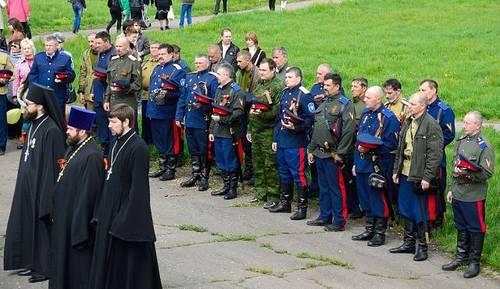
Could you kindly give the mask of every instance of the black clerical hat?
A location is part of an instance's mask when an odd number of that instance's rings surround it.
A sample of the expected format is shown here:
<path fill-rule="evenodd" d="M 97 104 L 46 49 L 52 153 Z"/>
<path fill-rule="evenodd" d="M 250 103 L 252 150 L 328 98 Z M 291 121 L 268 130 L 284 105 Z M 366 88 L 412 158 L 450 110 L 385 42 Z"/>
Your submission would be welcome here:
<path fill-rule="evenodd" d="M 61 112 L 56 102 L 54 94 L 54 90 L 45 86 L 41 85 L 37 83 L 30 83 L 29 88 L 26 99 L 35 103 L 43 106 L 47 114 L 55 121 L 58 126 L 64 133 L 66 129 L 63 114 L 64 116 L 64 112 Z"/>

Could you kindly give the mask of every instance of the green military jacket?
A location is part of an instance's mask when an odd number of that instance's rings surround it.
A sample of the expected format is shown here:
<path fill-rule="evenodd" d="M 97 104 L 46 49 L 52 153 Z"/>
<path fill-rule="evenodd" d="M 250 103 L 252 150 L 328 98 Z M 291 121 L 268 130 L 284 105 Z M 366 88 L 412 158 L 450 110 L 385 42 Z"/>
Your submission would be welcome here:
<path fill-rule="evenodd" d="M 150 84 L 150 80 L 152 73 L 154 69 L 159 63 L 159 59 L 155 60 L 153 60 L 151 56 L 147 56 L 144 60 L 141 67 L 142 69 L 142 100 L 147 100 L 149 95 L 148 92 Z"/>
<path fill-rule="evenodd" d="M 353 144 L 354 140 L 356 123 L 354 117 L 354 107 L 348 98 L 336 96 L 326 96 L 320 106 L 315 110 L 313 131 L 311 140 L 308 146 L 308 152 L 319 158 L 326 158 L 333 157 L 335 153 L 344 158 L 352 153 L 354 148 Z"/>
<path fill-rule="evenodd" d="M 278 78 L 282 81 L 284 81 L 285 80 L 286 72 L 290 67 L 288 63 L 288 62 L 283 65 L 283 67 L 279 70 L 277 70 L 277 75 L 276 73 L 277 78 Z"/>
<path fill-rule="evenodd" d="M 225 107 L 233 111 L 229 116 L 221 116 L 220 121 L 216 122 L 212 120 L 211 121 L 209 129 L 210 134 L 212 134 L 216 137 L 229 138 L 239 138 L 243 137 L 242 117 L 244 113 L 244 94 L 235 82 L 231 81 L 225 85 L 217 88 L 216 94 L 214 99 L 214 103 Z"/>
<path fill-rule="evenodd" d="M 141 64 L 137 58 L 129 54 L 123 56 L 115 55 L 110 60 L 107 71 L 107 82 L 108 84 L 105 95 L 105 102 L 109 102 L 112 105 L 123 103 L 130 105 L 132 108 L 137 109 L 137 97 L 142 85 L 141 68 Z M 129 82 L 129 87 L 120 91 L 114 91 L 111 89 L 113 82 L 118 80 L 125 80 Z"/>
<path fill-rule="evenodd" d="M 78 93 L 83 93 L 85 100 L 89 101 L 93 99 L 90 97 L 92 87 L 92 83 L 94 78 L 93 72 L 94 68 L 97 58 L 97 54 L 92 53 L 91 49 L 87 49 L 82 55 L 80 67 L 80 73 L 79 80 Z"/>
<path fill-rule="evenodd" d="M 0 51 L 0 69 L 4 69 L 9 70 L 13 72 L 14 68 L 11 62 L 10 58 L 8 54 L 2 51 L 1 53 Z M 4 86 L 0 86 L 0 95 L 7 95 L 8 89 L 8 84 L 7 82 Z"/>
<path fill-rule="evenodd" d="M 244 92 L 253 92 L 256 88 L 258 85 L 260 77 L 259 75 L 259 71 L 257 67 L 258 66 L 253 65 L 251 71 L 244 71 L 238 70 L 236 73 L 236 81 Z"/>
<path fill-rule="evenodd" d="M 249 127 L 248 129 L 251 134 L 255 135 L 259 132 L 269 129 L 272 129 L 279 111 L 279 104 L 281 93 L 284 88 L 284 83 L 280 79 L 275 76 L 271 80 L 267 81 L 260 80 L 258 85 L 253 94 L 253 97 L 258 100 L 267 103 L 271 106 L 271 110 L 266 112 L 262 112 L 259 114 L 249 113 Z M 271 101 L 269 104 L 268 96 Z"/>
<path fill-rule="evenodd" d="M 363 101 L 357 97 L 352 97 L 352 103 L 354 104 L 355 116 L 356 121 L 358 125 L 361 117 L 361 115 L 366 106 L 365 105 Z"/>
<path fill-rule="evenodd" d="M 413 149 L 410 159 L 411 163 L 408 177 L 408 181 L 414 182 L 424 180 L 429 182 L 437 177 L 442 158 L 443 136 L 441 128 L 431 115 L 426 112 L 416 120 L 418 127 L 412 141 Z M 400 175 L 402 170 L 405 157 L 404 153 L 406 145 L 406 135 L 409 131 L 413 117 L 406 119 L 402 126 L 399 139 L 399 143 L 396 152 L 393 174 Z"/>
<path fill-rule="evenodd" d="M 453 198 L 462 201 L 469 202 L 478 201 L 486 199 L 488 187 L 487 179 L 493 176 L 494 170 L 494 163 L 495 161 L 494 150 L 492 146 L 483 136 L 480 132 L 475 135 L 469 136 L 464 136 L 457 141 L 453 162 L 451 189 Z M 460 162 L 459 155 L 462 155 L 470 161 L 480 165 L 481 169 L 476 172 L 469 170 L 465 170 L 468 172 L 464 175 L 459 175 L 455 170 L 459 163 Z"/>

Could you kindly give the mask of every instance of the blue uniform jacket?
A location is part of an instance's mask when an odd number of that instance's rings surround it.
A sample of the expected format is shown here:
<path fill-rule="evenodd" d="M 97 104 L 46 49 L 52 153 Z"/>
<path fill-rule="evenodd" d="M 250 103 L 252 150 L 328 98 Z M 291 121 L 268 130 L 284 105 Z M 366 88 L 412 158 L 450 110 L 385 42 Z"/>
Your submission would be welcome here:
<path fill-rule="evenodd" d="M 218 86 L 218 81 L 215 75 L 207 69 L 207 70 L 187 74 L 186 77 L 184 93 L 180 97 L 177 106 L 176 117 L 176 121 L 185 122 L 185 126 L 189 128 L 193 128 L 206 129 L 208 124 L 204 117 L 211 108 L 208 104 L 198 108 L 194 107 L 196 102 L 195 97 L 195 92 L 200 92 L 205 95 L 205 84 L 206 86 L 206 92 L 207 96 L 213 99 L 215 98 L 215 94 Z"/>
<path fill-rule="evenodd" d="M 107 84 L 106 79 L 94 79 L 93 82 L 92 92 L 94 95 L 94 102 L 96 106 L 103 103 Z M 106 71 L 108 67 L 111 57 L 117 53 L 114 46 L 111 47 L 111 48 L 99 54 L 97 58 L 95 67 L 98 67 L 103 69 Z"/>
<path fill-rule="evenodd" d="M 174 63 L 172 60 L 164 64 L 158 64 L 154 69 L 151 75 L 150 81 L 149 94 L 150 94 L 156 89 L 161 88 L 162 82 L 162 78 L 168 77 L 169 81 L 176 85 L 179 91 L 179 95 L 184 95 L 184 90 L 185 80 L 186 74 L 182 67 Z M 173 120 L 175 119 L 177 104 L 178 101 L 172 101 L 164 105 L 157 105 L 150 99 L 148 99 L 147 108 L 147 117 L 150 118 L 168 120 Z"/>
<path fill-rule="evenodd" d="M 177 63 L 179 65 L 180 65 L 183 70 L 187 73 L 191 72 L 191 70 L 189 66 L 185 60 L 181 59 L 179 59 Z"/>
<path fill-rule="evenodd" d="M 309 140 L 309 135 L 313 121 L 313 114 L 315 110 L 315 106 L 313 102 L 311 94 L 305 88 L 300 85 L 298 85 L 290 89 L 285 87 L 280 98 L 279 116 L 276 120 L 273 133 L 273 142 L 277 143 L 279 148 L 294 148 L 307 147 Z M 281 126 L 281 120 L 284 119 L 284 113 L 286 109 L 289 109 L 291 102 L 294 98 L 298 101 L 298 116 L 304 120 L 303 124 L 297 125 L 296 124 L 293 130 L 286 129 Z"/>
<path fill-rule="evenodd" d="M 443 157 L 441 165 L 442 167 L 446 167 L 446 155 L 444 152 L 444 148 L 454 140 L 455 136 L 455 118 L 453 110 L 445 103 L 441 101 L 438 96 L 435 101 L 428 106 L 427 110 L 430 115 L 435 119 L 436 119 L 440 126 L 443 133 L 444 144 L 443 151 Z"/>
<path fill-rule="evenodd" d="M 72 83 L 75 78 L 75 74 L 71 58 L 68 54 L 62 53 L 58 50 L 51 58 L 44 52 L 40 52 L 35 55 L 32 67 L 28 77 L 30 83 L 36 83 L 53 89 L 55 98 L 60 102 L 65 102 L 67 94 L 67 90 L 68 84 Z M 55 74 L 61 72 L 68 73 L 68 78 L 59 83 L 55 83 Z"/>
<path fill-rule="evenodd" d="M 370 173 L 374 171 L 372 162 L 371 155 L 375 154 L 380 156 L 379 164 L 382 170 L 388 166 L 394 165 L 389 161 L 394 159 L 388 157 L 389 153 L 397 148 L 400 128 L 400 123 L 397 117 L 388 109 L 381 105 L 377 110 L 373 111 L 369 109 L 365 108 L 362 113 L 360 120 L 359 129 L 358 133 L 366 133 L 374 136 L 380 125 L 380 120 L 383 119 L 383 128 L 380 137 L 384 144 L 366 154 L 363 159 L 357 149 L 359 145 L 359 141 L 356 141 L 356 149 L 354 153 L 354 163 L 356 167 L 356 172 L 365 173 Z"/>

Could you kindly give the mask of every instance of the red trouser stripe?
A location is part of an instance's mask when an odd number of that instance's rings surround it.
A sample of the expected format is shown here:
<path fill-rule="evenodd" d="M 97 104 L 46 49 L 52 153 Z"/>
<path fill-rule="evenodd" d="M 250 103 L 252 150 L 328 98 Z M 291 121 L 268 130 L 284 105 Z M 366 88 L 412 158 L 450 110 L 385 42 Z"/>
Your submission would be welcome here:
<path fill-rule="evenodd" d="M 429 220 L 432 221 L 436 220 L 436 199 L 435 201 L 436 196 L 434 195 L 428 195 L 428 202 Z M 425 216 L 422 217 L 425 218 Z"/>
<path fill-rule="evenodd" d="M 213 152 L 213 142 L 209 141 L 208 140 L 207 151 L 207 159 L 209 160 L 213 160 L 214 155 Z"/>
<path fill-rule="evenodd" d="M 386 199 L 386 195 L 384 191 L 381 191 L 381 197 L 383 204 L 384 209 L 384 213 L 383 213 L 385 218 L 387 218 L 389 217 L 389 213 L 388 200 Z"/>
<path fill-rule="evenodd" d="M 344 221 L 346 219 L 348 214 L 347 201 L 347 192 L 345 184 L 345 182 L 343 174 L 341 167 L 337 166 L 338 170 L 338 175 L 339 187 L 341 192 L 342 202 L 342 216 L 344 217 Z"/>
<path fill-rule="evenodd" d="M 303 188 L 307 187 L 307 180 L 305 176 L 305 152 L 304 148 L 299 148 L 299 168 L 298 175 L 302 185 Z"/>
<path fill-rule="evenodd" d="M 238 139 L 237 142 L 237 156 L 239 160 L 240 166 L 244 163 L 244 159 L 243 154 L 244 152 L 243 147 L 243 143 L 242 139 Z"/>
<path fill-rule="evenodd" d="M 485 233 L 486 231 L 486 226 L 484 220 L 484 205 L 483 201 L 477 201 L 476 203 L 478 216 L 481 229 L 481 232 Z"/>
<path fill-rule="evenodd" d="M 173 132 L 173 147 L 174 155 L 178 155 L 180 152 L 180 138 L 181 128 L 180 128 L 176 125 L 175 120 L 172 122 Z"/>

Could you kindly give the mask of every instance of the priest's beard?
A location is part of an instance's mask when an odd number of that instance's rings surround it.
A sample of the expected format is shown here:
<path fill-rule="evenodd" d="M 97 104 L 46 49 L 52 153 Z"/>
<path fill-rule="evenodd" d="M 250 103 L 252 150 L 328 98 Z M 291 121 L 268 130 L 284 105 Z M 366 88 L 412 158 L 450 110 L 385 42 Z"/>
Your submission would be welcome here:
<path fill-rule="evenodd" d="M 79 139 L 78 135 L 73 136 L 67 135 L 66 142 L 69 146 L 76 146 L 80 141 L 80 137 Z"/>
<path fill-rule="evenodd" d="M 35 120 L 38 115 L 39 114 L 35 111 L 36 112 L 31 112 L 27 110 L 23 113 L 23 118 L 24 120 L 30 122 L 28 121 L 32 121 Z"/>

